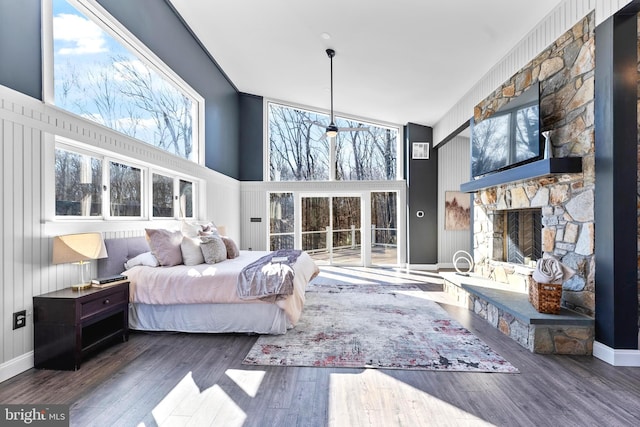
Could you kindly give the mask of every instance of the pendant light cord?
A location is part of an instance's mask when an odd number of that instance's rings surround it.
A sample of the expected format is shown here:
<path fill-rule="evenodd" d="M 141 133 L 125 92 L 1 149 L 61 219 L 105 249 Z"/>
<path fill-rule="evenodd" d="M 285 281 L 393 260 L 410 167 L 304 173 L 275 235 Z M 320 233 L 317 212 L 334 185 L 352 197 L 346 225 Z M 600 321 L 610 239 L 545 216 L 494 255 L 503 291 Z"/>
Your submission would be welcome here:
<path fill-rule="evenodd" d="M 334 123 L 333 96 L 333 55 L 330 55 L 330 75 L 331 95 L 331 123 Z"/>

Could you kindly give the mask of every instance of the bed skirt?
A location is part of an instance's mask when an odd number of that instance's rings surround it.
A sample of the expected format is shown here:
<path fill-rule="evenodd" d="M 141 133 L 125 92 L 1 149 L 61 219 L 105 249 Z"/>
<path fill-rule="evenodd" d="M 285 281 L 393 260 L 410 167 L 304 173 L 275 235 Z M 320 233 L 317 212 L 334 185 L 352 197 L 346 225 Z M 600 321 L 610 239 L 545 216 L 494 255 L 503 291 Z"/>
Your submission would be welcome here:
<path fill-rule="evenodd" d="M 134 303 L 129 303 L 129 329 L 144 331 L 170 331 L 194 333 L 245 333 L 268 334 L 285 334 L 290 325 L 285 312 L 276 305 L 270 304 L 196 304 L 174 305 L 154 305 Z"/>

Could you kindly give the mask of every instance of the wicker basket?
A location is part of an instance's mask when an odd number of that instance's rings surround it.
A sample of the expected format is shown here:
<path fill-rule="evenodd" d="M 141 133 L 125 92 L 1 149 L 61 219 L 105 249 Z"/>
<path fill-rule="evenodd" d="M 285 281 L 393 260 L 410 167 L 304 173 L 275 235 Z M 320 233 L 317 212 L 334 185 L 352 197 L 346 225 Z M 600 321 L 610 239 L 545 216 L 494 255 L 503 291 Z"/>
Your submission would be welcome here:
<path fill-rule="evenodd" d="M 560 309 L 562 294 L 562 284 L 555 284 L 539 283 L 534 280 L 532 280 L 529 287 L 529 301 L 539 313 L 558 314 L 560 313 Z"/>

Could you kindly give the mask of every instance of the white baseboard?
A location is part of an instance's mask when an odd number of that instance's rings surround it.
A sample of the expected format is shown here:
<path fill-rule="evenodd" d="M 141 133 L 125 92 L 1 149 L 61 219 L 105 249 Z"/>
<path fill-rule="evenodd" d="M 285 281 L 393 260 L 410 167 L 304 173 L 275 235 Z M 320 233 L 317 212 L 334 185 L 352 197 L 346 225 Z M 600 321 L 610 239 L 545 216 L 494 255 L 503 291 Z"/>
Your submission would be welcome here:
<path fill-rule="evenodd" d="M 599 342 L 595 341 L 593 345 L 593 356 L 606 362 L 614 366 L 621 366 L 640 367 L 640 350 L 626 349 L 614 349 Z"/>
<path fill-rule="evenodd" d="M 0 383 L 19 374 L 34 367 L 34 353 L 35 352 L 31 351 L 16 358 L 10 360 L 4 363 L 0 364 Z"/>

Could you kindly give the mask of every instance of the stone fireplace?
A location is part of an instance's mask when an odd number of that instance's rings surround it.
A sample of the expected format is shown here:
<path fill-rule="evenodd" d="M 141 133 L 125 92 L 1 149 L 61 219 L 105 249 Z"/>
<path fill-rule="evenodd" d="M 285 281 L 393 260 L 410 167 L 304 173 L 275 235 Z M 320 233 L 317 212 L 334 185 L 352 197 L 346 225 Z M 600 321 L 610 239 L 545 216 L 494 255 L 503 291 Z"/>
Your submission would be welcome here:
<path fill-rule="evenodd" d="M 563 283 L 563 306 L 593 317 L 595 308 L 594 209 L 594 21 L 592 13 L 580 21 L 475 108 L 473 119 L 477 122 L 489 116 L 500 107 L 536 83 L 540 83 L 541 131 L 549 131 L 555 158 L 581 158 L 582 173 L 556 172 L 480 189 L 474 194 L 473 252 L 477 273 L 497 281 L 526 286 L 533 268 L 523 265 L 524 257 L 534 260 L 544 255 L 551 255 L 576 271 L 576 275 Z"/>

